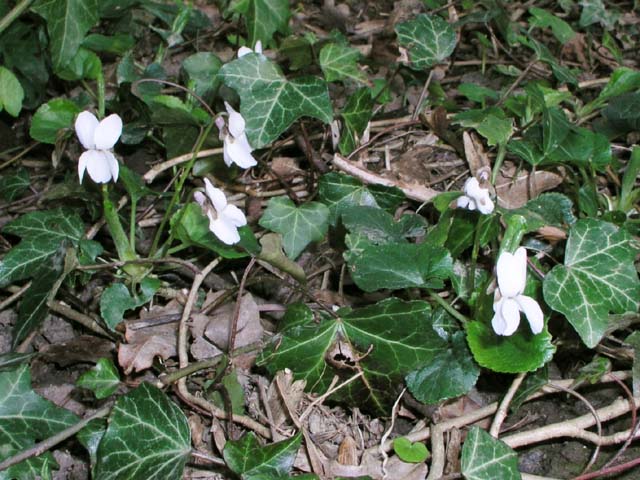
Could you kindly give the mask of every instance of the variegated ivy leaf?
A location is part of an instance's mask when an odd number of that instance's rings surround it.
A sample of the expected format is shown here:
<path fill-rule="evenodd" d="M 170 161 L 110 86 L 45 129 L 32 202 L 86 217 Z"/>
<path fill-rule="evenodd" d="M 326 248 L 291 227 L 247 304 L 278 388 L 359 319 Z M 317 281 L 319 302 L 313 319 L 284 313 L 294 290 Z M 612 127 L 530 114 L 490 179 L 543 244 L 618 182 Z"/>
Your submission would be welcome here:
<path fill-rule="evenodd" d="M 407 22 L 396 25 L 395 29 L 401 46 L 408 49 L 411 62 L 416 69 L 425 69 L 441 62 L 451 55 L 457 43 L 456 34 L 452 27 L 442 18 L 436 15 L 421 14 L 414 19 Z"/>
<path fill-rule="evenodd" d="M 329 43 L 323 47 L 320 52 L 319 59 L 320 65 L 327 81 L 332 82 L 338 80 L 348 79 L 363 83 L 367 83 L 367 77 L 362 71 L 358 69 L 357 61 L 360 56 L 358 49 L 347 46 L 334 43 Z"/>
<path fill-rule="evenodd" d="M 297 78 L 290 81 L 286 79 L 277 65 L 260 54 L 253 53 L 244 56 L 223 66 L 219 72 L 225 84 L 236 91 L 241 99 L 240 111 L 246 122 L 246 133 L 252 147 L 260 148 L 272 142 L 295 121 L 302 116 L 309 116 L 327 123 L 332 121 L 332 108 L 326 83 L 319 78 L 310 76 Z"/>
<path fill-rule="evenodd" d="M 640 295 L 640 284 L 634 263 L 637 250 L 632 243 L 631 237 L 626 231 L 606 222 L 593 219 L 584 219 L 577 222 L 570 231 L 567 243 L 564 265 L 556 265 L 545 278 L 543 291 L 545 300 L 550 307 L 564 314 L 588 347 L 595 347 L 604 334 L 608 326 L 609 313 L 637 312 Z"/>

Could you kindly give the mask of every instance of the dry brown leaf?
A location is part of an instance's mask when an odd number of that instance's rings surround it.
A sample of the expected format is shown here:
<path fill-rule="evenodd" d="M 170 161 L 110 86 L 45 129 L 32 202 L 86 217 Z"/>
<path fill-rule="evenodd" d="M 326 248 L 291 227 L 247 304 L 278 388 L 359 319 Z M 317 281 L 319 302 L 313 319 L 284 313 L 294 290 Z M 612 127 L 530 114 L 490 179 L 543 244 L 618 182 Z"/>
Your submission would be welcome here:
<path fill-rule="evenodd" d="M 164 360 L 177 355 L 176 347 L 177 343 L 178 323 L 172 322 L 142 329 L 134 330 L 128 328 L 125 337 L 128 343 L 124 344 L 120 344 L 118 351 L 118 361 L 126 374 L 137 372 L 150 368 L 155 357 L 158 356 Z"/>
<path fill-rule="evenodd" d="M 465 155 L 472 176 L 480 178 L 480 172 L 491 171 L 490 162 L 483 145 L 475 134 L 465 131 L 463 134 L 463 140 Z"/>
<path fill-rule="evenodd" d="M 358 465 L 358 450 L 357 445 L 354 439 L 350 435 L 346 435 L 343 440 L 340 444 L 338 451 L 338 455 L 337 460 L 339 464 L 346 465 Z"/>
<path fill-rule="evenodd" d="M 384 477 L 385 480 L 424 480 L 428 472 L 427 464 L 423 463 L 409 463 L 401 461 L 396 455 L 390 458 L 385 467 L 387 473 Z"/>
<path fill-rule="evenodd" d="M 96 363 L 99 358 L 111 358 L 115 345 L 112 341 L 89 335 L 81 335 L 67 342 L 53 345 L 44 346 L 40 351 L 40 357 L 42 361 L 56 363 L 63 367 L 77 363 Z"/>
<path fill-rule="evenodd" d="M 564 176 L 562 172 L 558 173 L 540 170 L 531 175 L 529 171 L 522 169 L 516 174 L 516 166 L 510 162 L 505 162 L 505 166 L 501 170 L 497 177 L 495 188 L 497 196 L 498 204 L 501 208 L 512 209 L 523 207 L 530 200 L 537 197 L 541 193 L 553 189 L 562 183 Z"/>
<path fill-rule="evenodd" d="M 273 172 L 283 178 L 288 178 L 293 176 L 302 174 L 304 172 L 300 168 L 298 163 L 295 158 L 287 157 L 273 157 L 271 164 L 271 168 Z"/>
<path fill-rule="evenodd" d="M 241 298 L 239 313 L 237 321 L 237 328 L 234 348 L 239 348 L 260 341 L 264 331 L 260 321 L 259 309 L 251 293 L 247 293 Z M 229 329 L 235 308 L 235 303 L 228 303 L 211 312 L 210 319 L 203 334 L 219 348 L 226 351 L 228 349 Z"/>

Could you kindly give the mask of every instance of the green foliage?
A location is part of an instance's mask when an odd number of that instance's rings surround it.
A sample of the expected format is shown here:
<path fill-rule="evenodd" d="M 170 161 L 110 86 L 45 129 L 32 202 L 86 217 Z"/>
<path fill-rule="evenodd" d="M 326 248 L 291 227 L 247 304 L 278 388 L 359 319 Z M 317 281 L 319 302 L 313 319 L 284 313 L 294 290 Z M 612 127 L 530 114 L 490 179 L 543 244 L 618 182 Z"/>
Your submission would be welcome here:
<path fill-rule="evenodd" d="M 80 110 L 76 104 L 66 99 L 54 99 L 40 106 L 33 116 L 29 133 L 33 139 L 45 143 L 54 144 L 58 139 L 59 131 L 63 129 L 71 129 L 76 117 Z"/>
<path fill-rule="evenodd" d="M 162 283 L 157 279 L 148 277 L 143 279 L 140 285 L 140 293 L 132 296 L 126 286 L 121 283 L 112 283 L 103 293 L 100 300 L 100 309 L 102 318 L 111 331 L 115 331 L 116 327 L 123 319 L 125 311 L 133 309 L 148 303 Z"/>
<path fill-rule="evenodd" d="M 6 172 L 0 179 L 0 197 L 8 202 L 12 202 L 18 198 L 27 190 L 30 184 L 30 177 L 28 171 L 23 168 L 18 168 L 16 171 L 10 174 Z"/>
<path fill-rule="evenodd" d="M 80 376 L 76 382 L 76 385 L 93 391 L 97 399 L 102 399 L 111 396 L 117 389 L 120 384 L 120 379 L 119 374 L 115 366 L 111 360 L 107 358 L 101 358 L 94 367 Z"/>
<path fill-rule="evenodd" d="M 245 2 L 238 2 L 237 5 L 243 5 L 242 10 L 237 10 L 246 15 L 245 18 L 248 34 L 248 43 L 253 46 L 257 41 L 261 41 L 265 46 L 270 42 L 275 32 L 286 33 L 288 21 L 291 14 L 288 0 L 249 0 Z"/>
<path fill-rule="evenodd" d="M 478 426 L 471 428 L 468 434 L 462 450 L 461 463 L 461 471 L 466 480 L 492 480 L 496 479 L 507 480 L 519 480 L 521 476 L 519 471 L 516 452 L 503 442 L 494 438 Z"/>
<path fill-rule="evenodd" d="M 334 43 L 329 43 L 322 48 L 319 55 L 319 62 L 326 80 L 330 82 L 347 79 L 362 83 L 367 83 L 367 78 L 364 72 L 359 69 L 357 64 L 360 54 L 358 50 L 342 44 Z"/>
<path fill-rule="evenodd" d="M 186 418 L 180 409 L 160 389 L 143 382 L 139 387 L 118 399 L 110 415 L 107 429 L 98 446 L 96 464 L 93 477 L 97 480 L 105 480 L 127 478 L 134 480 L 158 480 L 170 478 L 181 478 L 185 464 L 190 455 L 191 448 L 190 429 Z"/>
<path fill-rule="evenodd" d="M 0 112 L 4 109 L 10 115 L 14 117 L 18 116 L 22 108 L 22 104 L 24 97 L 24 91 L 20 83 L 16 77 L 11 71 L 0 65 Z"/>
<path fill-rule="evenodd" d="M 288 439 L 268 445 L 262 446 L 253 432 L 248 432 L 240 440 L 227 442 L 224 449 L 223 456 L 229 468 L 244 480 L 258 480 L 270 478 L 287 478 L 301 444 L 302 435 L 300 432 Z"/>
<path fill-rule="evenodd" d="M 371 92 L 368 88 L 364 87 L 357 90 L 354 94 L 350 96 L 341 113 L 344 124 L 341 133 L 339 145 L 340 152 L 344 155 L 348 155 L 357 147 L 360 136 L 362 135 L 372 115 L 374 103 Z"/>
<path fill-rule="evenodd" d="M 296 259 L 309 243 L 322 240 L 326 234 L 328 226 L 329 209 L 323 204 L 316 202 L 310 202 L 298 207 L 287 197 L 275 197 L 270 200 L 260 220 L 260 225 L 273 231 L 282 234 L 284 250 L 292 261 Z"/>
<path fill-rule="evenodd" d="M 633 262 L 638 250 L 627 232 L 609 223 L 593 219 L 584 219 L 577 222 L 570 231 L 567 243 L 564 264 L 555 266 L 547 275 L 544 282 L 544 299 L 551 308 L 564 314 L 588 347 L 592 348 L 596 346 L 609 326 L 608 313 L 637 312 L 640 295 L 640 283 Z"/>
<path fill-rule="evenodd" d="M 395 26 L 399 44 L 409 50 L 409 57 L 413 67 L 420 70 L 429 68 L 449 57 L 453 52 L 457 43 L 455 30 L 443 19 L 436 15 L 421 14 L 412 20 Z"/>
<path fill-rule="evenodd" d="M 325 82 L 316 77 L 301 77 L 290 80 L 286 79 L 278 66 L 262 55 L 253 53 L 246 55 L 223 66 L 219 73 L 228 87 L 234 89 L 242 100 L 240 110 L 246 121 L 246 133 L 252 147 L 261 148 L 272 142 L 296 120 L 303 116 L 310 116 L 328 124 L 332 119 L 332 108 Z"/>
<path fill-rule="evenodd" d="M 454 118 L 454 121 L 465 127 L 475 128 L 478 133 L 487 139 L 488 144 L 492 146 L 500 144 L 506 144 L 513 132 L 513 120 L 505 115 L 504 111 L 496 107 L 490 107 L 480 110 L 471 110 L 457 114 Z"/>
<path fill-rule="evenodd" d="M 68 411 L 58 407 L 36 394 L 31 387 L 31 378 L 29 366 L 25 364 L 16 369 L 0 372 L 0 443 L 3 447 L 0 451 L 0 461 L 10 457 L 31 447 L 37 442 L 45 439 L 76 423 L 78 419 L 75 415 Z M 51 467 L 56 465 L 52 454 L 48 452 L 42 455 L 28 459 L 15 465 L 0 473 L 0 479 L 5 480 L 16 478 L 35 478 L 44 472 L 48 474 Z"/>
<path fill-rule="evenodd" d="M 413 443 L 405 437 L 399 437 L 394 439 L 393 444 L 394 451 L 402 461 L 409 463 L 422 463 L 428 458 L 429 452 L 424 443 L 419 442 Z"/>

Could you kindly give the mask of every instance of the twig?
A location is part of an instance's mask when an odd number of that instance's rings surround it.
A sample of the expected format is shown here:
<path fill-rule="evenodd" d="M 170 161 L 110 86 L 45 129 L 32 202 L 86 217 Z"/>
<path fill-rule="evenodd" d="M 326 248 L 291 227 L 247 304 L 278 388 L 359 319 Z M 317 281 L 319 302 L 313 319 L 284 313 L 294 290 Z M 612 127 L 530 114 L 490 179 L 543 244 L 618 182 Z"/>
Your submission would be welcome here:
<path fill-rule="evenodd" d="M 97 270 L 114 268 L 118 268 L 130 264 L 154 264 L 171 263 L 180 265 L 187 268 L 196 274 L 200 271 L 198 267 L 189 261 L 173 257 L 166 257 L 162 258 L 145 258 L 126 261 L 116 261 L 102 264 L 84 265 L 79 265 L 74 268 L 77 270 L 83 271 L 88 270 Z"/>
<path fill-rule="evenodd" d="M 241 304 L 247 278 L 249 273 L 256 262 L 256 258 L 252 257 L 249 263 L 245 269 L 238 289 L 237 298 L 229 328 L 228 343 L 228 352 L 232 353 L 234 349 L 237 332 L 237 325 L 240 312 Z"/>
<path fill-rule="evenodd" d="M 521 373 L 516 376 L 498 408 L 489 432 L 494 438 L 498 438 L 501 426 L 508 414 L 508 409 L 513 398 L 525 377 L 527 373 Z"/>
<path fill-rule="evenodd" d="M 204 460 L 212 464 L 220 466 L 226 466 L 226 462 L 222 459 L 218 457 L 213 456 L 207 453 L 196 450 L 191 450 L 191 456 L 199 459 Z"/>
<path fill-rule="evenodd" d="M 382 447 L 391 433 L 392 433 L 397 415 L 397 412 L 399 404 L 406 391 L 406 386 L 398 396 L 394 403 L 392 407 L 391 414 L 391 420 L 390 424 L 388 428 L 384 433 L 380 441 L 379 448 L 380 446 L 380 452 L 383 458 L 382 464 L 381 466 L 383 474 L 383 478 L 387 476 L 386 465 L 388 460 L 388 456 L 386 452 Z"/>
<path fill-rule="evenodd" d="M 11 304 L 22 296 L 31 285 L 31 281 L 16 291 L 12 293 L 13 294 L 0 303 L 0 311 L 3 310 Z"/>
<path fill-rule="evenodd" d="M 20 462 L 32 457 L 40 455 L 59 443 L 71 437 L 81 430 L 90 422 L 95 419 L 105 417 L 111 412 L 111 405 L 110 405 L 99 410 L 92 415 L 84 419 L 70 427 L 43 441 L 36 444 L 30 448 L 15 455 L 7 459 L 0 463 L 0 472 Z"/>
<path fill-rule="evenodd" d="M 102 336 L 113 339 L 115 335 L 107 331 L 95 320 L 91 317 L 82 313 L 78 312 L 58 301 L 50 301 L 48 304 L 49 309 L 56 313 L 57 313 L 77 322 L 89 329 Z"/>
<path fill-rule="evenodd" d="M 640 465 L 640 457 L 635 459 L 628 462 L 611 467 L 605 468 L 586 474 L 576 477 L 572 480 L 588 480 L 599 477 L 613 474 L 620 473 Z"/>
<path fill-rule="evenodd" d="M 144 181 L 147 183 L 152 183 L 159 174 L 173 167 L 189 161 L 194 157 L 194 153 L 190 152 L 173 158 L 152 167 L 143 177 Z M 202 150 L 195 155 L 197 159 L 223 153 L 223 148 L 216 148 L 212 149 Z"/>
<path fill-rule="evenodd" d="M 616 461 L 623 453 L 632 441 L 640 426 L 637 422 L 636 410 L 633 407 L 633 394 L 623 382 L 613 375 L 609 374 L 610 376 L 625 392 L 629 401 L 632 415 L 630 431 L 631 431 L 629 437 L 615 455 L 600 468 L 602 469 L 606 469 L 614 464 Z"/>
<path fill-rule="evenodd" d="M 308 414 L 309 415 L 314 407 L 322 403 L 331 395 L 357 379 L 362 376 L 364 372 L 360 371 L 348 379 L 341 383 L 328 389 L 327 391 L 308 405 L 304 412 L 300 415 L 299 420 L 302 423 Z"/>
<path fill-rule="evenodd" d="M 189 364 L 187 367 L 176 370 L 159 378 L 159 380 L 156 384 L 157 388 L 162 388 L 175 382 L 181 378 L 186 377 L 198 371 L 216 366 L 220 361 L 224 359 L 224 355 L 220 354 L 213 358 Z"/>

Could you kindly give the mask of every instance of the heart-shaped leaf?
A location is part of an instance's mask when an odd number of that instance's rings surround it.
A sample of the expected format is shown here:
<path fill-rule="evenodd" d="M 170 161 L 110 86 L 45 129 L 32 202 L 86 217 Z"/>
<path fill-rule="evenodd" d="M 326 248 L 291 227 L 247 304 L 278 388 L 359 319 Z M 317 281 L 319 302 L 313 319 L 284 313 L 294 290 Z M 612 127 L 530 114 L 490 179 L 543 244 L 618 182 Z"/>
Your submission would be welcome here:
<path fill-rule="evenodd" d="M 462 450 L 461 463 L 461 471 L 466 480 L 521 480 L 521 475 L 518 469 L 517 453 L 503 442 L 493 437 L 479 427 L 472 427 L 467 436 Z"/>
<path fill-rule="evenodd" d="M 330 82 L 347 79 L 354 80 L 362 83 L 366 83 L 367 79 L 366 75 L 358 68 L 357 61 L 360 56 L 360 52 L 356 49 L 348 46 L 335 43 L 329 43 L 322 48 L 319 55 L 319 62 L 326 80 Z"/>
<path fill-rule="evenodd" d="M 0 66 L 0 112 L 4 109 L 10 116 L 17 117 L 22 107 L 22 102 L 24 98 L 24 91 L 19 81 L 11 71 L 4 67 Z"/>
<path fill-rule="evenodd" d="M 374 102 L 369 89 L 365 87 L 358 90 L 350 96 L 341 114 L 344 124 L 341 134 L 339 145 L 340 152 L 344 155 L 348 155 L 357 147 L 359 139 L 371 118 L 373 110 Z"/>
<path fill-rule="evenodd" d="M 60 98 L 51 100 L 45 104 L 41 105 L 35 113 L 32 119 L 29 132 L 32 138 L 43 143 L 54 144 L 58 137 L 58 132 L 62 129 L 68 129 L 72 126 L 76 116 L 80 111 L 77 105 L 69 100 Z"/>
<path fill-rule="evenodd" d="M 77 386 L 89 389 L 93 391 L 97 399 L 101 399 L 106 398 L 113 394 L 117 389 L 120 383 L 120 378 L 117 369 L 111 360 L 107 358 L 101 358 L 94 367 L 80 376 L 76 383 Z"/>
<path fill-rule="evenodd" d="M 310 202 L 298 207 L 287 197 L 275 197 L 270 200 L 260 220 L 260 225 L 273 231 L 282 234 L 284 250 L 290 258 L 295 260 L 309 243 L 322 240 L 327 232 L 328 226 L 329 209 L 320 202 Z"/>
<path fill-rule="evenodd" d="M 139 387 L 118 399 L 111 413 L 107 429 L 100 442 L 97 453 L 97 461 L 93 475 L 96 480 L 118 480 L 124 478 L 135 480 L 159 480 L 182 477 L 185 464 L 190 455 L 191 443 L 189 424 L 181 409 L 170 400 L 160 389 L 143 382 Z"/>
<path fill-rule="evenodd" d="M 409 57 L 415 69 L 425 69 L 443 61 L 454 51 L 457 41 L 455 31 L 444 19 L 436 15 L 421 14 L 414 19 L 404 23 L 398 24 L 395 28 L 400 45 L 409 50 Z"/>
<path fill-rule="evenodd" d="M 286 478 L 292 467 L 298 450 L 300 446 L 302 436 L 300 432 L 288 439 L 264 446 L 259 443 L 254 433 L 250 432 L 239 440 L 226 442 L 223 455 L 228 467 L 244 480 L 275 478 Z"/>
<path fill-rule="evenodd" d="M 246 122 L 246 133 L 251 145 L 255 148 L 260 148 L 269 144 L 288 128 L 294 121 L 303 116 L 309 116 L 328 123 L 332 120 L 332 107 L 325 82 L 315 77 L 300 77 L 290 81 L 285 78 L 278 66 L 262 55 L 253 53 L 244 56 L 223 66 L 219 72 L 225 84 L 236 91 L 241 99 L 241 112 Z"/>
<path fill-rule="evenodd" d="M 424 462 L 429 455 L 429 452 L 424 443 L 419 442 L 413 443 L 405 437 L 399 437 L 394 439 L 393 444 L 394 451 L 402 461 L 409 463 L 419 463 Z"/>
<path fill-rule="evenodd" d="M 273 35 L 276 31 L 285 32 L 291 14 L 288 0 L 248 0 L 247 5 L 247 10 L 244 11 L 248 34 L 248 41 L 250 45 L 254 45 L 257 41 L 261 41 L 263 45 L 267 45 L 271 40 Z M 238 5 L 245 2 L 237 2 Z"/>
<path fill-rule="evenodd" d="M 545 300 L 550 307 L 564 314 L 588 347 L 595 347 L 604 334 L 608 324 L 608 313 L 637 312 L 640 295 L 640 283 L 633 263 L 637 252 L 628 233 L 612 224 L 594 219 L 584 219 L 577 222 L 570 231 L 566 249 L 564 265 L 557 265 L 545 276 L 543 292 Z"/>

